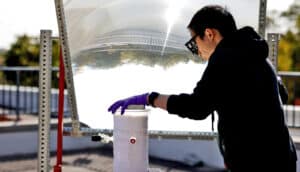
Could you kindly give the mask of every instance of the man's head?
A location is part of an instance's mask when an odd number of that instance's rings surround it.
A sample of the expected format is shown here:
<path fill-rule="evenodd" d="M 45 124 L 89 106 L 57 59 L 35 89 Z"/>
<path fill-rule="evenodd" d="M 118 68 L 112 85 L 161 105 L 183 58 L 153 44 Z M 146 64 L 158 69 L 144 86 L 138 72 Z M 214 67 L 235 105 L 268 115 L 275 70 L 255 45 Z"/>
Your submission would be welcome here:
<path fill-rule="evenodd" d="M 189 24 L 188 28 L 191 34 L 192 38 L 188 43 L 192 43 L 188 46 L 190 50 L 194 40 L 197 46 L 193 48 L 197 48 L 196 53 L 206 60 L 211 56 L 219 42 L 225 37 L 231 34 L 237 30 L 236 24 L 232 14 L 222 7 L 217 5 L 213 5 L 209 6 L 206 6 L 201 9 L 194 15 Z"/>

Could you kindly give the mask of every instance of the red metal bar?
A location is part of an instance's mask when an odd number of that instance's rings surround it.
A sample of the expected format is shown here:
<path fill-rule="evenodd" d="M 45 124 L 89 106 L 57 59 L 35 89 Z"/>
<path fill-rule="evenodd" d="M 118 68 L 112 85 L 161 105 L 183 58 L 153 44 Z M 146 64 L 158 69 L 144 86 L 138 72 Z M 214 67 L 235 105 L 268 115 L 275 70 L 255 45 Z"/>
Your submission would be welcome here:
<path fill-rule="evenodd" d="M 63 141 L 63 121 L 64 103 L 64 91 L 65 73 L 64 65 L 63 61 L 62 50 L 60 47 L 59 67 L 59 91 L 58 110 L 58 117 L 57 136 L 57 161 L 55 166 L 54 167 L 54 172 L 61 172 L 62 160 Z"/>

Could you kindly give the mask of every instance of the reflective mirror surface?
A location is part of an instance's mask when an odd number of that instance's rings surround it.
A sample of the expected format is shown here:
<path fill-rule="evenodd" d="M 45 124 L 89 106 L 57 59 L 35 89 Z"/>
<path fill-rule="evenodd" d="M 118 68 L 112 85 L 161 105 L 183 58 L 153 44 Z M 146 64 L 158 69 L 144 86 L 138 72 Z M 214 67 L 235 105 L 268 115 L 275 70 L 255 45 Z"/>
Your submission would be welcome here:
<path fill-rule="evenodd" d="M 199 0 L 86 0 L 64 0 L 66 22 L 72 61 L 77 104 L 80 121 L 94 128 L 100 128 L 113 129 L 113 116 L 106 110 L 114 101 L 142 93 L 155 91 L 166 94 L 191 93 L 196 84 L 200 80 L 206 64 L 189 52 L 184 45 L 190 38 L 187 26 L 194 13 L 202 7 L 209 4 L 218 4 L 226 7 L 234 16 L 239 27 L 250 25 L 257 30 L 259 11 L 259 0 L 215 0 L 209 1 Z M 211 131 L 211 125 L 210 118 L 203 121 L 196 121 L 180 118 L 175 115 L 170 115 L 166 112 L 158 109 L 152 109 L 149 118 L 149 130 Z"/>

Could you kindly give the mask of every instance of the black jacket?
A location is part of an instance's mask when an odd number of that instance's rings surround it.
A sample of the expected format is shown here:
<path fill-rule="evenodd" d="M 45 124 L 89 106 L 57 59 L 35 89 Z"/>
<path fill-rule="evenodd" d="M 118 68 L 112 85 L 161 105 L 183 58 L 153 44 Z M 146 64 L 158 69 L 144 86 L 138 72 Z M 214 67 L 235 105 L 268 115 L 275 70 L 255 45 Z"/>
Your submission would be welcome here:
<path fill-rule="evenodd" d="M 182 117 L 199 120 L 204 119 L 215 110 L 219 116 L 218 131 L 226 150 L 224 156 L 226 163 L 240 164 L 255 156 L 257 163 L 264 163 L 261 161 L 270 159 L 273 163 L 291 158 L 296 159 L 296 155 L 285 123 L 284 114 L 282 107 L 282 102 L 280 98 L 277 78 L 272 66 L 267 59 L 268 53 L 268 46 L 265 40 L 261 39 L 259 35 L 250 27 L 244 27 L 236 32 L 232 35 L 223 39 L 217 46 L 214 52 L 211 56 L 201 79 L 198 83 L 192 94 L 171 95 L 168 100 L 167 107 L 168 112 L 172 114 L 177 114 Z"/>

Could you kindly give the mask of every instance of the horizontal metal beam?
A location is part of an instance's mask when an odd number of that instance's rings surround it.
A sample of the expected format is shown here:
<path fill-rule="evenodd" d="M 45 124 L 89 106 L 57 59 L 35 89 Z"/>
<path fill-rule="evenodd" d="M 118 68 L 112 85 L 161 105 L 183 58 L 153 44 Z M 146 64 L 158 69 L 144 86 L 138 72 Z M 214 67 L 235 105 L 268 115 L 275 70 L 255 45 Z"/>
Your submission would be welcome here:
<path fill-rule="evenodd" d="M 286 77 L 300 77 L 300 72 L 296 72 L 286 71 L 280 71 L 277 73 L 281 76 Z"/>
<path fill-rule="evenodd" d="M 0 66 L 0 71 L 39 71 L 40 69 L 40 67 L 38 66 L 28 66 L 30 67 L 16 66 L 11 67 L 5 66 Z M 58 67 L 52 67 L 52 71 L 57 71 L 59 70 Z"/>
<path fill-rule="evenodd" d="M 218 134 L 215 132 L 201 132 L 181 131 L 161 131 L 149 130 L 148 133 L 150 138 L 163 139 L 172 139 L 191 140 L 212 140 L 217 138 Z M 111 129 L 99 129 L 85 128 L 81 128 L 80 130 L 81 136 L 92 136 L 99 135 L 99 133 L 104 134 L 111 136 L 113 135 L 113 130 Z M 72 136 L 72 128 L 70 127 L 64 127 L 64 132 L 63 130 L 64 136 Z"/>

